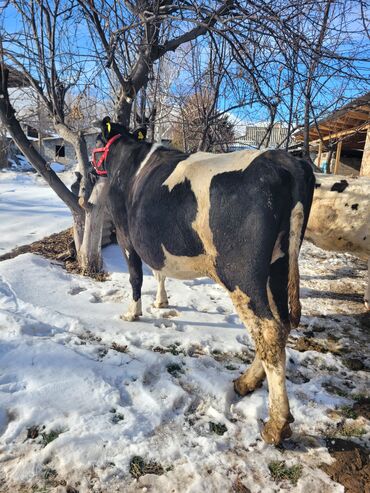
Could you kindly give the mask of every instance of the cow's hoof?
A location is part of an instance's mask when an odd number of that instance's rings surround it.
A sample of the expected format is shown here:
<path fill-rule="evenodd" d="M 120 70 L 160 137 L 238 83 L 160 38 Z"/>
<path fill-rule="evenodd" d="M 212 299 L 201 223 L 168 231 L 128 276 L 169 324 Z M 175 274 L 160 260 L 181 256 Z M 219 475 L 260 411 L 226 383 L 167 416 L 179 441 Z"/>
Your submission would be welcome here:
<path fill-rule="evenodd" d="M 234 387 L 235 392 L 239 395 L 243 397 L 251 393 L 256 389 L 261 387 L 262 386 L 262 382 L 258 382 L 254 385 L 247 384 L 245 381 L 245 376 L 244 379 L 242 374 L 239 378 L 233 381 Z"/>
<path fill-rule="evenodd" d="M 289 438 L 293 434 L 290 427 L 288 421 L 282 426 L 276 424 L 276 422 L 269 420 L 264 426 L 261 432 L 261 435 L 264 441 L 269 444 L 278 445 L 284 440 Z"/>
<path fill-rule="evenodd" d="M 139 320 L 139 318 L 142 314 L 143 313 L 135 314 L 131 313 L 127 313 L 120 316 L 122 317 L 119 317 L 123 320 L 128 321 L 130 322 Z"/>
<path fill-rule="evenodd" d="M 167 308 L 169 305 L 168 301 L 156 301 L 153 303 L 153 307 L 156 308 Z"/>

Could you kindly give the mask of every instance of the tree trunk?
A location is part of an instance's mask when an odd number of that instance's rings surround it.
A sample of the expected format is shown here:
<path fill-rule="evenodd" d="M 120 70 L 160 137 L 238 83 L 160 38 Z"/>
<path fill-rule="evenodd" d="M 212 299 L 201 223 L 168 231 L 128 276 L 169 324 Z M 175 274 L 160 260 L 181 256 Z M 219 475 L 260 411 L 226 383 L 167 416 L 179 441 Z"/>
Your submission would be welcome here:
<path fill-rule="evenodd" d="M 76 252 L 80 252 L 79 251 L 83 242 L 84 234 L 84 232 L 85 214 L 81 213 L 82 214 L 73 213 L 73 236 Z"/>
<path fill-rule="evenodd" d="M 106 198 L 108 193 L 109 187 L 108 179 L 104 177 L 100 177 L 94 187 L 88 203 L 84 204 L 85 210 L 85 223 L 83 239 L 81 246 L 78 250 L 78 258 L 79 264 L 84 274 L 90 274 L 100 272 L 102 267 L 101 246 L 102 233 L 105 216 L 105 210 Z"/>

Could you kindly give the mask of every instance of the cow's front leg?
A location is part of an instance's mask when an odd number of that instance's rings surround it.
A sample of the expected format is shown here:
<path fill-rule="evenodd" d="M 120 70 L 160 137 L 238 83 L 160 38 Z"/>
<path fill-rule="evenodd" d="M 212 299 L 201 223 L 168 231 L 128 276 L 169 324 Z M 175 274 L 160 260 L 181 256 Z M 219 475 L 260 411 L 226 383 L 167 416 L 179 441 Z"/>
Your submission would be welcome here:
<path fill-rule="evenodd" d="M 162 274 L 161 275 L 160 271 L 153 270 L 153 273 L 158 283 L 157 288 L 156 300 L 153 304 L 154 307 L 159 308 L 164 308 L 168 307 L 168 299 L 165 287 L 165 281 L 166 277 Z"/>
<path fill-rule="evenodd" d="M 130 282 L 132 289 L 132 300 L 129 306 L 128 310 L 121 318 L 127 321 L 133 321 L 138 319 L 142 315 L 141 292 L 143 278 L 142 263 L 141 259 L 138 255 L 135 250 L 131 249 L 125 251 L 129 270 L 130 278 Z"/>

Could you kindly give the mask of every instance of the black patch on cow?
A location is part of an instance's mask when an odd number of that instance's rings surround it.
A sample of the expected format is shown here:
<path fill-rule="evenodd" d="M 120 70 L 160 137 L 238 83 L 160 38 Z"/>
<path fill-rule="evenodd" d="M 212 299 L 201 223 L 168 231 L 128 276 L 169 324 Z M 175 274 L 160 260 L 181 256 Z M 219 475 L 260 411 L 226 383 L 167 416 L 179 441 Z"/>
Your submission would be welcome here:
<path fill-rule="evenodd" d="M 279 231 L 281 222 L 284 215 L 284 205 L 288 204 L 288 212 L 291 204 L 290 191 L 291 180 L 288 173 L 262 160 L 258 159 L 243 171 L 223 173 L 212 178 L 210 194 L 211 203 L 210 214 L 210 225 L 213 235 L 213 241 L 218 253 L 216 261 L 216 270 L 219 277 L 229 291 L 234 291 L 238 286 L 250 299 L 250 307 L 257 316 L 271 318 L 271 313 L 268 302 L 266 290 L 266 284 L 269 276 L 271 256 Z M 276 278 L 276 282 L 282 292 L 287 284 Z"/>
<path fill-rule="evenodd" d="M 299 160 L 281 151 L 268 151 L 259 156 L 243 171 L 224 173 L 214 176 L 211 182 L 210 197 L 211 202 L 210 215 L 210 225 L 213 235 L 213 241 L 218 253 L 216 260 L 216 269 L 218 276 L 229 291 L 234 291 L 237 287 L 250 298 L 249 306 L 258 317 L 273 318 L 267 297 L 266 286 L 268 280 L 280 318 L 284 321 L 288 321 L 288 270 L 289 260 L 288 243 L 291 211 L 299 200 L 303 205 L 304 217 L 303 236 L 312 200 L 314 185 L 314 177 L 310 164 L 303 160 Z M 281 248 L 285 256 L 270 265 L 273 249 L 280 232 L 283 232 Z"/>
<path fill-rule="evenodd" d="M 331 191 L 335 191 L 339 193 L 341 193 L 348 187 L 348 183 L 347 180 L 342 180 L 339 182 L 337 182 L 332 185 L 331 190 Z"/>
<path fill-rule="evenodd" d="M 143 260 L 153 268 L 159 270 L 163 267 L 165 258 L 162 248 L 162 244 L 171 255 L 194 257 L 204 253 L 203 245 L 197 233 L 192 229 L 192 224 L 196 217 L 198 205 L 190 183 L 187 179 L 175 186 L 171 191 L 163 184 L 175 169 L 178 163 L 189 157 L 177 151 L 162 148 L 155 151 L 143 170 L 133 183 L 129 198 L 130 207 L 128 228 L 132 244 Z"/>
<path fill-rule="evenodd" d="M 322 186 L 321 185 L 320 183 L 319 183 L 315 183 L 315 189 L 316 189 Z"/>
<path fill-rule="evenodd" d="M 355 203 L 357 204 L 352 204 L 351 209 L 354 210 L 358 210 L 358 208 L 359 204 Z"/>
<path fill-rule="evenodd" d="M 143 279 L 142 263 L 141 259 L 137 253 L 131 249 L 128 256 L 127 261 L 130 276 L 129 278 L 132 289 L 133 300 L 138 301 L 141 297 L 141 290 Z"/>

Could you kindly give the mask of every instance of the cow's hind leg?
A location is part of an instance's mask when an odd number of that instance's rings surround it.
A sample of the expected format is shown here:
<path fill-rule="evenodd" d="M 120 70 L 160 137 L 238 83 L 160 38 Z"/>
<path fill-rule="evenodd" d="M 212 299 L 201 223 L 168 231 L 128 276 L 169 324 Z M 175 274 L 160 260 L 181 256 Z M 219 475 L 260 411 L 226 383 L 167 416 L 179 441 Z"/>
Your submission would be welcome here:
<path fill-rule="evenodd" d="M 273 257 L 273 261 L 270 266 L 270 270 L 267 288 L 268 299 L 270 308 L 276 320 L 284 325 L 289 329 L 290 324 L 288 306 L 288 265 L 287 238 L 283 235 L 279 235 L 275 248 L 279 251 L 279 256 L 276 258 Z M 239 395 L 244 396 L 252 392 L 261 385 L 266 376 L 264 367 L 261 360 L 257 353 L 251 365 L 244 374 L 234 381 L 234 386 L 235 390 Z M 292 415 L 289 419 L 293 420 Z"/>
<path fill-rule="evenodd" d="M 265 425 L 261 435 L 267 443 L 277 444 L 291 435 L 289 424 L 292 420 L 290 412 L 285 379 L 285 346 L 288 334 L 287 327 L 276 320 L 273 316 L 268 303 L 267 294 L 261 296 L 257 303 L 238 288 L 229 294 L 241 319 L 250 330 L 256 346 L 256 358 L 251 367 L 252 373 L 243 375 L 240 381 L 235 382 L 236 390 L 244 390 L 251 383 L 251 387 L 259 381 L 264 377 L 258 362 L 260 362 L 266 374 L 269 390 L 269 420 Z M 261 316 L 261 308 L 264 304 L 264 316 Z M 258 306 L 258 314 L 255 306 Z M 253 372 L 256 376 L 253 380 Z"/>
<path fill-rule="evenodd" d="M 265 378 L 265 371 L 261 361 L 256 353 L 254 360 L 250 366 L 239 378 L 234 381 L 234 389 L 240 396 L 244 396 L 252 392 L 257 388 L 261 386 L 263 381 Z"/>
<path fill-rule="evenodd" d="M 168 299 L 165 287 L 165 281 L 166 277 L 159 271 L 153 270 L 153 273 L 158 283 L 157 290 L 156 299 L 154 303 L 153 304 L 154 307 L 159 308 L 164 308 L 168 307 Z"/>

